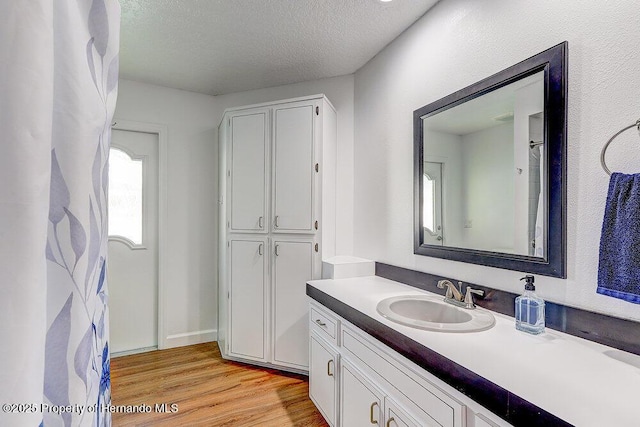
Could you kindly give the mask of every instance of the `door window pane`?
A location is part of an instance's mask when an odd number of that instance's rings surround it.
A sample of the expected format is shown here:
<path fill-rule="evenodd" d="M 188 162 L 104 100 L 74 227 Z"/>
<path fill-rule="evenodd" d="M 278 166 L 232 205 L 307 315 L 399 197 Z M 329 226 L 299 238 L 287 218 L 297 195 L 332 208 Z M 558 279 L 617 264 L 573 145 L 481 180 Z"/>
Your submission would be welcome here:
<path fill-rule="evenodd" d="M 136 245 L 142 245 L 142 207 L 143 195 L 142 191 L 143 183 L 143 159 L 132 159 L 125 151 L 111 147 L 109 161 L 108 221 L 109 236 L 117 236 L 126 238 Z"/>

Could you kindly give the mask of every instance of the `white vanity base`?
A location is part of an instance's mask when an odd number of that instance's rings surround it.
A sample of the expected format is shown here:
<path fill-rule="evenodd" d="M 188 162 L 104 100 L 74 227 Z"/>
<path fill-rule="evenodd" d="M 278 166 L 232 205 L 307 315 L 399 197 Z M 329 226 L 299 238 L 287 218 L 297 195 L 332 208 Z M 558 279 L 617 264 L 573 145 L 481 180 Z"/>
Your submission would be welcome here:
<path fill-rule="evenodd" d="M 354 322 L 380 324 L 394 334 L 394 339 L 407 340 L 445 357 L 453 366 L 457 365 L 564 421 L 577 426 L 625 426 L 638 425 L 636 406 L 640 369 L 622 357 L 614 358 L 611 354 L 623 354 L 636 361 L 637 356 L 589 341 L 549 329 L 543 334 L 535 336 L 515 330 L 513 318 L 495 312 L 496 324 L 492 329 L 480 332 L 455 334 L 420 330 L 392 322 L 377 313 L 376 306 L 384 298 L 402 295 L 435 295 L 416 288 L 376 276 L 334 280 L 309 281 L 309 289 L 324 296 L 338 307 L 347 307 L 354 316 Z M 384 422 L 389 419 L 387 408 L 398 407 L 421 425 L 429 425 L 425 414 L 444 426 L 508 425 L 505 421 L 408 359 L 419 360 L 422 354 L 402 356 L 325 307 L 311 301 L 311 338 L 332 356 L 333 381 L 339 384 L 333 418 L 320 408 L 332 425 L 341 425 L 341 417 L 349 417 L 351 392 L 357 379 L 379 399 L 372 410 Z M 319 405 L 313 391 L 322 374 L 327 375 L 326 368 L 320 370 L 311 367 L 311 398 Z M 313 317 L 314 311 L 329 320 L 330 334 Z M 422 400 L 431 397 L 442 403 L 431 406 Z M 346 370 L 347 383 L 339 376 Z"/>

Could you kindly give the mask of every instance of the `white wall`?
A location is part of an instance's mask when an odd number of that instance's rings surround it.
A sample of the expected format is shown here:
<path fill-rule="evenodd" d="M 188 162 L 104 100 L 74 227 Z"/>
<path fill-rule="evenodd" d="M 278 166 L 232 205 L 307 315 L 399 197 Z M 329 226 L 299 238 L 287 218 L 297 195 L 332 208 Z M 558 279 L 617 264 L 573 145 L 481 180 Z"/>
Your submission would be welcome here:
<path fill-rule="evenodd" d="M 166 125 L 168 130 L 167 177 L 167 239 L 168 245 L 165 288 L 164 327 L 167 347 L 216 339 L 217 313 L 217 147 L 215 143 L 217 130 L 215 97 L 125 80 L 120 80 L 115 120 L 146 122 Z"/>
<path fill-rule="evenodd" d="M 640 15 L 635 1 L 587 2 L 577 0 L 528 2 L 521 0 L 443 0 L 413 26 L 356 73 L 355 79 L 354 214 L 354 255 L 511 291 L 520 291 L 523 273 L 413 255 L 413 190 L 412 111 L 484 78 L 565 40 L 569 41 L 568 196 L 568 279 L 562 280 L 538 276 L 536 285 L 541 296 L 550 300 L 640 321 L 640 306 L 596 294 L 599 237 L 609 177 L 600 168 L 599 155 L 602 146 L 613 133 L 639 118 L 640 76 Z M 613 169 L 639 173 L 640 157 L 637 132 L 630 132 L 611 146 L 607 161 Z"/>
<path fill-rule="evenodd" d="M 343 76 L 270 88 L 216 96 L 216 102 L 217 110 L 214 118 L 216 125 L 221 121 L 223 111 L 227 108 L 324 93 L 337 111 L 337 186 L 336 245 L 336 254 L 341 255 L 350 255 L 353 250 L 353 164 L 354 118 L 354 75 Z"/>
<path fill-rule="evenodd" d="M 462 230 L 463 241 L 459 244 L 462 247 L 501 252 L 513 252 L 515 232 L 514 225 L 514 143 L 513 122 L 509 122 L 462 136 L 462 203 L 463 225 L 470 224 Z M 526 223 L 521 229 L 523 236 L 527 236 Z"/>

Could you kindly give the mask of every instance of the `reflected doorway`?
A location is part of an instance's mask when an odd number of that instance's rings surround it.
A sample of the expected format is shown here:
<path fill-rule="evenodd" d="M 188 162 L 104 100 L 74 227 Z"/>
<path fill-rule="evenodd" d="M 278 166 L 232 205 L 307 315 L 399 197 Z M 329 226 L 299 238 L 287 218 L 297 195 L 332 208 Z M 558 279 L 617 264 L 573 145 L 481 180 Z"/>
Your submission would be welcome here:
<path fill-rule="evenodd" d="M 444 233 L 442 221 L 442 176 L 443 164 L 439 162 L 430 162 L 424 161 L 423 188 L 423 216 L 422 221 L 424 233 L 424 243 L 432 245 L 443 245 L 444 237 Z"/>

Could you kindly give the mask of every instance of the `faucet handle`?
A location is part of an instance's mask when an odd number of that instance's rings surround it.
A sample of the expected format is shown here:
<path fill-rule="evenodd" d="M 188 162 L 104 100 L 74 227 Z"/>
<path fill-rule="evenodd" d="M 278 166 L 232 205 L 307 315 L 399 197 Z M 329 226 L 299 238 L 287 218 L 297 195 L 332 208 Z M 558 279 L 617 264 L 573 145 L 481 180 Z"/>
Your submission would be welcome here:
<path fill-rule="evenodd" d="M 464 300 L 461 290 L 462 282 L 458 282 L 458 288 L 456 288 L 454 284 L 449 280 L 444 279 L 437 282 L 437 287 L 443 290 L 446 286 L 446 290 L 445 299 L 452 299 L 461 302 Z"/>
<path fill-rule="evenodd" d="M 451 289 L 455 289 L 453 283 L 449 280 L 445 279 L 437 282 L 437 287 L 441 289 L 445 289 L 446 288 L 445 298 L 448 299 L 453 299 L 454 297 L 453 290 Z"/>
<path fill-rule="evenodd" d="M 445 280 L 439 280 L 437 283 L 437 287 L 441 289 L 443 289 L 445 288 L 445 284 L 450 283 L 452 283 L 448 280 L 444 279 Z"/>
<path fill-rule="evenodd" d="M 467 309 L 471 309 L 475 308 L 475 305 L 472 294 L 475 294 L 480 296 L 484 296 L 484 291 L 476 289 L 470 288 L 472 287 L 467 286 L 465 295 L 464 300 L 465 305 Z"/>

